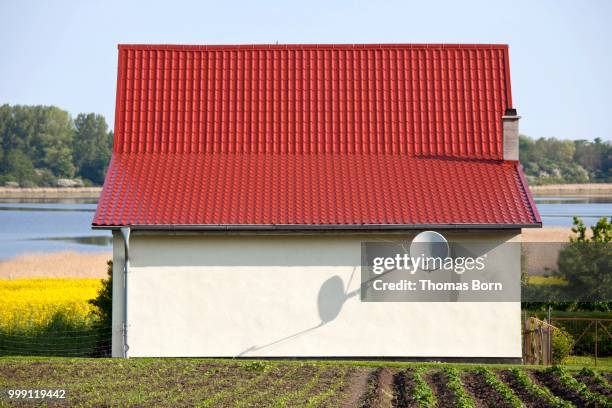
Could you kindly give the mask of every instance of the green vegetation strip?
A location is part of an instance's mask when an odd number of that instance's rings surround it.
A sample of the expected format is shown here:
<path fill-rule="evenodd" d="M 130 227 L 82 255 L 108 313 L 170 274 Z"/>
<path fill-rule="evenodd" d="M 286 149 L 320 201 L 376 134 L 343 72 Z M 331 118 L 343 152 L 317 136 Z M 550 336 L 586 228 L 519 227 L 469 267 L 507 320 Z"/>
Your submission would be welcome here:
<path fill-rule="evenodd" d="M 605 388 L 605 389 L 612 390 L 612 385 L 610 385 L 604 376 L 599 373 L 599 372 L 588 367 L 583 367 L 579 373 L 579 375 L 587 376 L 593 378 L 594 381 L 598 384 Z"/>
<path fill-rule="evenodd" d="M 523 369 L 517 368 L 512 368 L 510 371 L 520 386 L 525 388 L 531 394 L 545 401 L 552 408 L 571 408 L 575 406 L 573 404 L 558 397 L 552 394 L 548 388 L 540 386 L 534 383 L 524 371 Z"/>
<path fill-rule="evenodd" d="M 317 395 L 314 396 L 309 399 L 306 405 L 308 407 L 315 407 L 320 405 L 339 392 L 345 384 L 346 377 L 350 370 L 349 368 L 344 367 L 340 370 L 340 374 L 336 377 L 335 381 L 331 383 L 327 389 Z M 337 398 L 338 400 L 341 398 Z"/>
<path fill-rule="evenodd" d="M 251 394 L 235 402 L 234 406 L 236 407 L 257 406 L 266 405 L 261 403 L 266 400 L 266 398 L 272 394 L 279 391 L 286 383 L 292 379 L 292 378 L 303 366 L 302 364 L 289 367 L 283 367 L 285 371 L 277 375 L 274 379 L 259 386 L 257 390 L 253 390 Z"/>
<path fill-rule="evenodd" d="M 606 397 L 600 394 L 592 392 L 585 384 L 577 380 L 563 368 L 558 366 L 554 366 L 545 370 L 546 373 L 552 374 L 558 377 L 562 384 L 571 390 L 582 396 L 587 401 L 602 407 L 612 407 L 612 399 Z"/>
<path fill-rule="evenodd" d="M 270 406 L 275 407 L 284 407 L 288 406 L 290 401 L 298 400 L 303 398 L 310 393 L 310 392 L 316 385 L 320 379 L 322 368 L 317 366 L 317 370 L 308 382 L 301 387 L 290 393 L 279 396 L 279 397 L 271 402 Z"/>
<path fill-rule="evenodd" d="M 269 371 L 274 370 L 278 370 L 278 365 L 273 366 L 267 362 L 259 361 L 246 362 L 241 368 L 245 371 L 245 374 L 252 373 L 252 376 L 245 381 L 235 384 L 236 378 L 229 376 L 221 379 L 222 389 L 200 403 L 199 406 L 206 407 L 221 405 L 227 405 L 220 403 L 230 398 L 256 388 L 259 383 L 265 379 L 265 374 Z"/>
<path fill-rule="evenodd" d="M 498 393 L 508 405 L 515 408 L 520 408 L 524 406 L 521 401 L 508 386 L 497 377 L 492 371 L 484 367 L 480 367 L 475 370 L 482 375 L 484 379 L 486 385 L 490 387 Z"/>
<path fill-rule="evenodd" d="M 427 370 L 425 369 L 417 369 L 412 372 L 412 378 L 414 382 L 414 388 L 412 391 L 412 398 L 422 407 L 434 407 L 437 402 L 436 398 L 432 390 L 424 379 L 422 374 Z"/>
<path fill-rule="evenodd" d="M 455 399 L 454 403 L 457 408 L 474 408 L 475 404 L 474 400 L 468 395 L 460 379 L 458 370 L 454 367 L 448 366 L 443 368 L 443 372 L 444 372 L 447 378 L 447 387 L 453 394 Z"/>

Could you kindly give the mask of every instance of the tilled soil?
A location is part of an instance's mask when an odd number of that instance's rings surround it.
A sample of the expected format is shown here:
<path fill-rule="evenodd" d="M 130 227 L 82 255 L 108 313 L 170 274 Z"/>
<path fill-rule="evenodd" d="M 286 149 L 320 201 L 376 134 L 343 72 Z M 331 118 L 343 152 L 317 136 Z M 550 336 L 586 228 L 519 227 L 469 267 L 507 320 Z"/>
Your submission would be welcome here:
<path fill-rule="evenodd" d="M 601 384 L 597 383 L 593 377 L 585 375 L 577 374 L 574 377 L 579 381 L 585 384 L 592 392 L 596 392 L 609 398 L 612 398 L 612 391 L 607 387 Z"/>
<path fill-rule="evenodd" d="M 413 370 L 410 369 L 402 371 L 395 374 L 393 383 L 394 383 L 394 391 L 393 407 L 406 408 L 418 407 L 420 405 L 411 397 L 413 388 L 414 390 Z"/>
<path fill-rule="evenodd" d="M 485 383 L 485 379 L 483 374 L 475 371 L 467 371 L 461 374 L 461 379 L 467 392 L 472 396 L 475 401 L 475 405 L 480 408 L 495 407 L 503 408 L 510 407 L 497 391 Z"/>
<path fill-rule="evenodd" d="M 524 403 L 526 407 L 535 408 L 547 408 L 548 406 L 547 402 L 543 399 L 536 396 L 532 394 L 526 389 L 517 382 L 514 376 L 511 371 L 507 370 L 501 370 L 499 374 L 500 379 L 506 383 L 510 387 L 520 400 Z"/>
<path fill-rule="evenodd" d="M 532 374 L 545 386 L 548 387 L 553 394 L 565 400 L 570 401 L 579 407 L 595 407 L 596 405 L 588 402 L 577 393 L 567 387 L 562 383 L 557 375 L 543 371 L 536 371 Z"/>
<path fill-rule="evenodd" d="M 388 368 L 379 367 L 374 370 L 370 371 L 366 381 L 364 392 L 358 402 L 355 406 L 363 408 L 386 408 L 392 406 L 393 396 L 394 391 L 393 384 L 394 372 Z"/>
<path fill-rule="evenodd" d="M 448 389 L 447 384 L 447 377 L 442 371 L 436 370 L 425 375 L 424 378 L 432 390 L 438 402 L 437 408 L 454 408 L 455 406 L 454 400 L 455 402 L 454 394 Z"/>

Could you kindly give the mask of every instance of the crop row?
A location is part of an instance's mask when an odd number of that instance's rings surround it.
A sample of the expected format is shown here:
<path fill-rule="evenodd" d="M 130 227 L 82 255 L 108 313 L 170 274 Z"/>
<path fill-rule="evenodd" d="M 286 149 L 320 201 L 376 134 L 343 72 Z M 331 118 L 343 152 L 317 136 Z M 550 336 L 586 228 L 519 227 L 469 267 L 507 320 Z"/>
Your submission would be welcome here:
<path fill-rule="evenodd" d="M 578 406 L 597 407 L 612 407 L 612 388 L 605 376 L 592 369 L 585 369 L 573 375 L 562 367 L 553 367 L 543 370 L 535 370 L 518 367 L 507 369 L 494 369 L 487 367 L 465 368 L 459 369 L 453 366 L 443 366 L 439 368 L 416 367 L 398 371 L 394 374 L 392 387 L 394 395 L 391 405 L 395 407 L 460 407 L 493 406 L 516 408 L 528 406 L 543 406 L 557 408 L 569 408 Z M 364 393 L 369 397 L 362 399 L 361 407 L 380 406 L 389 406 L 376 401 L 374 396 L 382 394 L 374 389 L 385 386 L 376 375 L 376 380 L 368 384 Z M 379 374 L 380 368 L 374 371 Z"/>

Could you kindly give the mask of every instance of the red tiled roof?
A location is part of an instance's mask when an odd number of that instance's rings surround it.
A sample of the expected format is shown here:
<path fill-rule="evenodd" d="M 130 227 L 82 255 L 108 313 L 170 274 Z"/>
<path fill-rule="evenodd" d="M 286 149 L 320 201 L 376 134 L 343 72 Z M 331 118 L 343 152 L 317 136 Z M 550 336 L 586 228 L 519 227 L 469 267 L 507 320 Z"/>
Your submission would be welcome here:
<path fill-rule="evenodd" d="M 185 225 L 233 225 L 406 226 L 454 224 L 487 225 L 528 225 L 540 222 L 517 162 L 503 162 L 501 116 L 511 104 L 507 46 L 493 45 L 309 45 L 194 46 L 120 45 L 114 152 L 94 222 L 95 226 L 180 224 Z"/>

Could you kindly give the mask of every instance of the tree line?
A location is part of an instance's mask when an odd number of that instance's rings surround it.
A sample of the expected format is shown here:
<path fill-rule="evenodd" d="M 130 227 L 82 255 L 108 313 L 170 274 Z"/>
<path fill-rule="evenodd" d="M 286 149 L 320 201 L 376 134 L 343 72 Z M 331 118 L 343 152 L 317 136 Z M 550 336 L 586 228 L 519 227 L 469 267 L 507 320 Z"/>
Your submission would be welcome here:
<path fill-rule="evenodd" d="M 10 105 L 0 105 L 0 185 L 18 185 L 23 187 L 46 186 L 56 186 L 61 179 L 79 179 L 79 184 L 90 185 L 102 185 L 112 150 L 113 133 L 109 130 L 105 119 L 102 115 L 91 113 L 80 113 L 73 119 L 68 112 L 54 106 L 40 106 Z"/>
<path fill-rule="evenodd" d="M 61 179 L 77 179 L 85 185 L 101 185 L 111 156 L 113 135 L 102 115 L 91 113 L 80 113 L 73 119 L 68 112 L 54 106 L 5 105 L 0 106 L 0 185 L 19 185 L 23 187 L 44 186 L 56 186 Z M 593 141 L 583 140 L 561 140 L 553 138 L 543 138 L 535 139 L 520 135 L 520 160 L 531 184 L 603 182 L 612 182 L 612 143 L 598 138 Z"/>
<path fill-rule="evenodd" d="M 520 160 L 530 184 L 551 184 L 599 182 L 612 183 L 612 142 L 597 138 L 592 141 L 584 140 L 561 140 L 554 138 L 544 138 L 534 139 L 521 134 L 519 141 L 519 148 Z"/>

